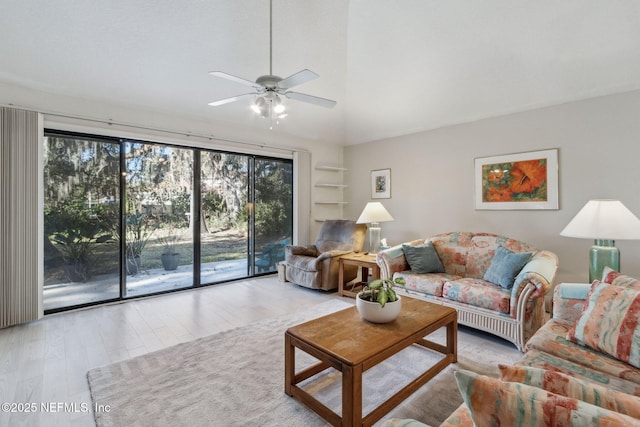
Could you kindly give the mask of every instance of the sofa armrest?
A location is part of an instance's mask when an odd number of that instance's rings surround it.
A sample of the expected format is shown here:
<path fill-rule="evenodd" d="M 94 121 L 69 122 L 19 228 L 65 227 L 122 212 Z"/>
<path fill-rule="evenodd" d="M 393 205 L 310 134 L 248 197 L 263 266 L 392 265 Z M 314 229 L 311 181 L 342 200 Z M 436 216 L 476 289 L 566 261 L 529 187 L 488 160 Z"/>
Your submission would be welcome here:
<path fill-rule="evenodd" d="M 583 310 L 584 304 L 591 286 L 589 283 L 560 283 L 555 287 L 553 297 L 553 311 L 552 318 L 555 320 L 561 320 L 573 323 L 576 322 Z"/>
<path fill-rule="evenodd" d="M 526 285 L 530 282 L 537 289 L 528 297 L 533 298 L 540 298 L 545 296 L 550 289 L 555 278 L 558 267 L 558 256 L 550 251 L 542 250 L 535 253 L 534 255 L 527 263 L 516 277 L 513 288 L 514 296 L 517 296 Z"/>
<path fill-rule="evenodd" d="M 317 257 L 320 254 L 315 246 L 307 246 L 287 245 L 285 248 L 285 252 L 286 256 L 297 255 Z"/>
<path fill-rule="evenodd" d="M 325 252 L 321 253 L 318 257 L 318 261 L 320 261 L 326 259 L 337 257 L 351 253 L 353 253 L 353 251 L 347 250 L 332 250 Z"/>
<path fill-rule="evenodd" d="M 381 251 L 376 254 L 376 262 L 380 268 L 380 277 L 383 279 L 392 278 L 394 273 L 404 271 L 409 269 L 409 266 L 404 255 L 402 248 L 402 244 L 397 245 Z"/>

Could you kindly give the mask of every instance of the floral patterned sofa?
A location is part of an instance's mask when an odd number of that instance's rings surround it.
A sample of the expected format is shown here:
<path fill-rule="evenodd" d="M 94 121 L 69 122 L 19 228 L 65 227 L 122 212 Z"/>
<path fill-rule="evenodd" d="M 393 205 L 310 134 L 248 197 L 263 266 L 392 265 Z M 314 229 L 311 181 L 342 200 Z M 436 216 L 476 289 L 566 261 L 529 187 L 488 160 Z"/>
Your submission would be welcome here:
<path fill-rule="evenodd" d="M 415 240 L 386 249 L 377 254 L 377 263 L 380 267 L 382 278 L 403 277 L 410 295 L 457 309 L 459 323 L 489 332 L 511 341 L 521 350 L 528 339 L 543 325 L 545 319 L 544 296 L 551 288 L 558 266 L 558 258 L 554 253 L 544 250 L 539 250 L 526 243 L 495 234 L 463 232 L 449 232 L 425 239 Z M 513 280 L 511 287 L 503 287 L 484 279 L 500 246 L 516 253 L 530 252 L 531 256 Z M 417 273 L 412 271 L 405 255 L 406 246 L 422 245 L 431 242 L 443 267 L 444 272 Z"/>
<path fill-rule="evenodd" d="M 591 284 L 562 283 L 555 288 L 553 298 L 553 317 L 528 341 L 524 356 L 512 366 L 500 366 L 500 379 L 485 377 L 465 371 L 456 372 L 456 377 L 464 402 L 440 427 L 498 425 L 605 426 L 640 426 L 640 281 L 607 268 L 601 281 L 596 280 Z M 384 422 L 383 427 L 420 427 L 425 425 L 417 421 L 395 419 Z"/>

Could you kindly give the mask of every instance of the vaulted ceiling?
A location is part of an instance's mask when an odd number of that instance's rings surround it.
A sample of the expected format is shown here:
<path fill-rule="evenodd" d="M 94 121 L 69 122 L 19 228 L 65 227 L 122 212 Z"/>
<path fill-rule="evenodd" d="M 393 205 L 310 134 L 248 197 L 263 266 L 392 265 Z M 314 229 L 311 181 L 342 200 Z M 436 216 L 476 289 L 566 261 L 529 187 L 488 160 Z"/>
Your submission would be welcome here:
<path fill-rule="evenodd" d="M 328 110 L 287 99 L 289 116 L 273 131 L 336 144 L 354 144 L 608 94 L 640 89 L 640 0 L 578 0 L 273 0 L 273 73 L 285 77 L 307 67 L 321 77 L 294 90 L 338 101 L 336 108 Z M 250 100 L 211 108 L 207 102 L 252 91 L 245 86 L 208 75 L 208 71 L 219 70 L 251 80 L 269 72 L 269 0 L 119 0 L 97 1 L 65 0 L 3 0 L 0 5 L 0 82 L 96 102 L 104 102 L 210 121 L 214 127 L 225 123 L 267 129 L 268 121 L 254 116 L 249 109 Z"/>

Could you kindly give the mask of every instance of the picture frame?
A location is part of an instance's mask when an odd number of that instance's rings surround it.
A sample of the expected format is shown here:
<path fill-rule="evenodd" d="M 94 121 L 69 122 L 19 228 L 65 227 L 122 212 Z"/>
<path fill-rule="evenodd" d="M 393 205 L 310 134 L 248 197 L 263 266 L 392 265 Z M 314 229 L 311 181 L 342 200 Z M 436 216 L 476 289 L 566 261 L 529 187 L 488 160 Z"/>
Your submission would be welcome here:
<path fill-rule="evenodd" d="M 558 194 L 558 149 L 543 150 L 477 158 L 475 160 L 475 210 L 535 210 L 539 209 L 548 210 L 559 209 Z"/>
<path fill-rule="evenodd" d="M 391 169 L 383 169 L 379 170 L 375 170 L 371 171 L 371 199 L 386 199 L 391 198 Z"/>

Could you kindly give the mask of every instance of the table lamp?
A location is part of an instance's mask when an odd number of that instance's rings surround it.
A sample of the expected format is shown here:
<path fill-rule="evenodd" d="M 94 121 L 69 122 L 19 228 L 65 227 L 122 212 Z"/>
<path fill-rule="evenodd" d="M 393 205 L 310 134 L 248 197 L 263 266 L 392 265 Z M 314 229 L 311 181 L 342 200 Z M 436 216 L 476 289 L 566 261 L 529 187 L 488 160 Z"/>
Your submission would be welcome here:
<path fill-rule="evenodd" d="M 376 254 L 380 246 L 381 234 L 380 222 L 393 221 L 393 218 L 380 202 L 368 202 L 357 221 L 358 224 L 365 223 L 370 223 L 369 230 L 369 240 L 370 248 L 369 253 Z"/>
<path fill-rule="evenodd" d="M 602 280 L 603 267 L 608 266 L 616 271 L 620 271 L 620 251 L 615 245 L 615 240 L 629 240 L 640 239 L 640 220 L 618 200 L 590 200 L 561 232 L 560 236 L 594 239 L 594 245 L 590 248 L 589 281 Z"/>

